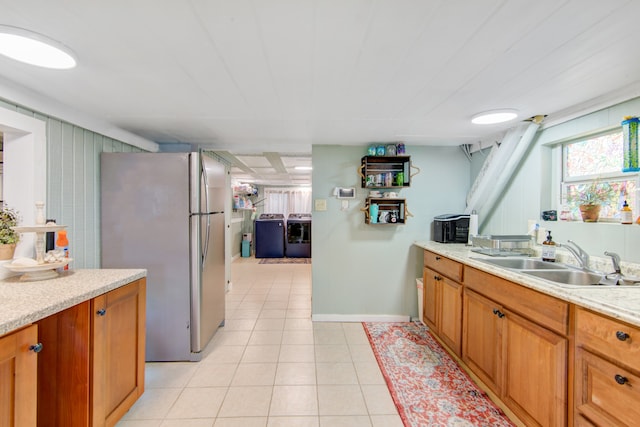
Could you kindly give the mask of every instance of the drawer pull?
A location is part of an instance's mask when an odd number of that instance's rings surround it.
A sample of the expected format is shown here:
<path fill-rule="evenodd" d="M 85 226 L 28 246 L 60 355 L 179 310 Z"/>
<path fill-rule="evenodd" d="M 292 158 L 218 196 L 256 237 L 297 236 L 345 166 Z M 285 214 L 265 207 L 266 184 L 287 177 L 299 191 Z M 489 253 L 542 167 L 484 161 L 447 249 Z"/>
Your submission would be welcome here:
<path fill-rule="evenodd" d="M 99 310 L 95 313 L 99 316 L 104 316 L 106 313 L 106 309 L 103 308 Z"/>
<path fill-rule="evenodd" d="M 506 315 L 497 309 L 493 309 L 492 311 L 494 315 L 496 315 L 500 318 L 502 318 Z"/>
<path fill-rule="evenodd" d="M 616 374 L 614 378 L 615 378 L 615 380 L 618 384 L 623 385 L 627 383 L 628 383 L 628 379 L 622 375 Z"/>
<path fill-rule="evenodd" d="M 434 276 L 434 278 L 437 282 L 438 281 L 442 280 L 442 277 L 440 276 L 436 276 L 438 275 Z"/>
<path fill-rule="evenodd" d="M 621 331 L 617 331 L 616 334 L 617 339 L 621 341 L 625 341 L 629 338 L 630 338 L 629 334 L 628 334 L 625 332 Z"/>
<path fill-rule="evenodd" d="M 41 343 L 36 343 L 38 344 L 31 345 L 29 348 L 29 350 L 33 351 L 34 353 L 38 353 L 42 351 L 43 347 L 43 344 Z"/>
<path fill-rule="evenodd" d="M 441 257 L 437 256 L 435 258 L 436 261 L 441 260 Z"/>

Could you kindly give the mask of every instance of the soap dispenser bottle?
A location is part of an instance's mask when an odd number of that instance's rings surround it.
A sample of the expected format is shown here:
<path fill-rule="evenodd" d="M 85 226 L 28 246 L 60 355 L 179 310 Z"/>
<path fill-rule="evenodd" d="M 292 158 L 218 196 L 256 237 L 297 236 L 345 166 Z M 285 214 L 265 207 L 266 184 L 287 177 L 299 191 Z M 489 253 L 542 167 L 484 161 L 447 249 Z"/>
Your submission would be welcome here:
<path fill-rule="evenodd" d="M 621 216 L 621 224 L 632 224 L 633 222 L 633 215 L 632 210 L 629 206 L 626 200 L 624 200 L 623 206 L 620 212 Z"/>
<path fill-rule="evenodd" d="M 556 258 L 556 243 L 553 241 L 550 229 L 547 233 L 546 240 L 542 244 L 542 260 L 549 262 L 555 262 Z"/>

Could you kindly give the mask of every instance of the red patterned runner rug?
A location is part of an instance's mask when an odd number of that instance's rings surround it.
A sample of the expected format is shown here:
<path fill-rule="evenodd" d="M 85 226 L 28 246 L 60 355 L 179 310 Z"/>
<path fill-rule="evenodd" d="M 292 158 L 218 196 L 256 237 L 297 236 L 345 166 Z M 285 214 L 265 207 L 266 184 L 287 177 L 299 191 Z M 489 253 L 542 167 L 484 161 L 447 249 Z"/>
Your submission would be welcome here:
<path fill-rule="evenodd" d="M 446 426 L 464 427 L 479 426 L 515 426 L 508 418 L 469 377 L 430 334 L 426 326 L 418 323 L 367 323 L 363 325 L 400 416 L 405 426 L 417 427 Z"/>

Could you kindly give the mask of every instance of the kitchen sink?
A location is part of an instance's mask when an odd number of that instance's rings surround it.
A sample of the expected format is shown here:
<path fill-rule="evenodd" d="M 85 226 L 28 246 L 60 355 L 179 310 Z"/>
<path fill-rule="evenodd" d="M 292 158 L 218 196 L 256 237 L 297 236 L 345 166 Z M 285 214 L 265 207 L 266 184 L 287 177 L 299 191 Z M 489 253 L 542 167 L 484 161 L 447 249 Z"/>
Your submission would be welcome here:
<path fill-rule="evenodd" d="M 567 270 L 566 266 L 556 264 L 551 262 L 543 261 L 541 259 L 531 258 L 495 258 L 491 259 L 479 258 L 472 258 L 472 259 L 493 265 L 504 268 L 520 270 Z"/>
<path fill-rule="evenodd" d="M 603 275 L 579 270 L 567 269 L 562 270 L 537 270 L 521 271 L 521 273 L 562 284 L 576 286 L 588 286 L 599 285 L 601 280 L 603 279 Z"/>

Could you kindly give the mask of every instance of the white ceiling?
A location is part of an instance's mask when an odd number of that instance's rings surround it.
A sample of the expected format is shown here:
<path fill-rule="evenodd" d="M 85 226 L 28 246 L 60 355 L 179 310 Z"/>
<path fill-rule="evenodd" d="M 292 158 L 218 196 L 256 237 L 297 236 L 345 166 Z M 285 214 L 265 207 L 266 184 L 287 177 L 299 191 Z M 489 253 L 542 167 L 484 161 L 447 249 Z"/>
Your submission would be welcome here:
<path fill-rule="evenodd" d="M 640 58 L 636 46 L 640 0 L 171 0 L 102 1 L 70 0 L 0 0 L 0 23 L 33 30 L 64 43 L 76 52 L 80 65 L 71 71 L 54 71 L 31 67 L 0 56 L 0 79 L 103 120 L 111 125 L 159 143 L 186 143 L 223 152 L 235 161 L 236 172 L 288 180 L 296 174 L 285 162 L 308 161 L 312 144 L 365 144 L 376 141 L 402 141 L 409 145 L 467 145 L 504 131 L 510 125 L 478 127 L 468 120 L 477 112 L 499 108 L 516 108 L 522 120 L 541 113 L 557 119 L 579 110 L 640 95 Z M 277 152 L 284 156 L 264 170 L 256 155 L 274 159 L 278 157 Z"/>

